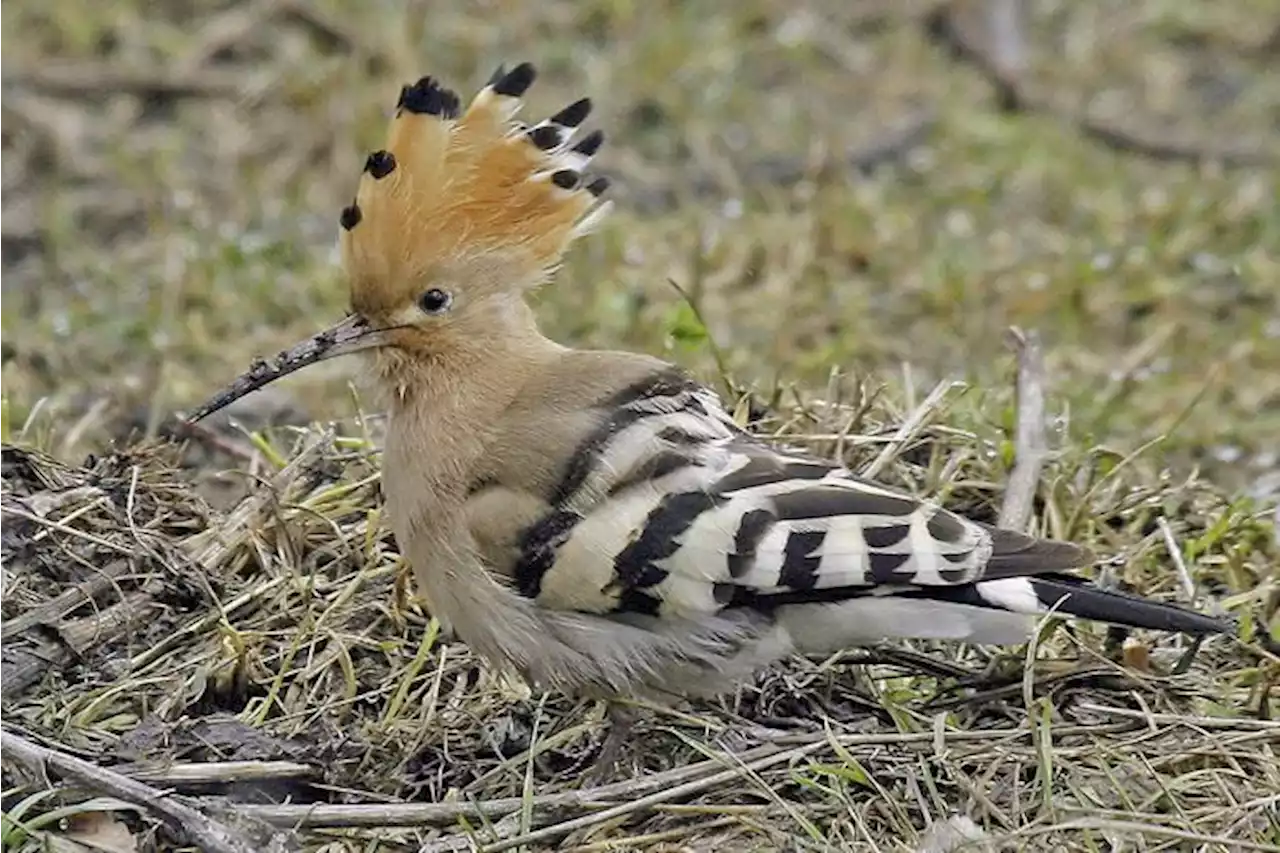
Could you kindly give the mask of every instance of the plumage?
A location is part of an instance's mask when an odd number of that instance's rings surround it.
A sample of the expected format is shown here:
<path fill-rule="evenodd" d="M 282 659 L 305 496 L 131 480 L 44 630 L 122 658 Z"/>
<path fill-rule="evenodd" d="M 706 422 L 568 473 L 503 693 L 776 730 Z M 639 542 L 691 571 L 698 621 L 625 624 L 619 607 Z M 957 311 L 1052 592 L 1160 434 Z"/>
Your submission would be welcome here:
<path fill-rule="evenodd" d="M 582 98 L 530 130 L 512 120 L 535 74 L 527 63 L 497 73 L 463 112 L 458 97 L 427 77 L 404 90 L 384 149 L 370 155 L 340 232 L 354 315 L 240 379 L 197 417 L 305 364 L 357 350 L 368 354 L 390 413 L 383 474 L 388 516 L 432 613 L 493 664 L 512 668 L 540 686 L 599 696 L 644 693 L 717 693 L 790 652 L 821 652 L 888 638 L 909 637 L 995 642 L 1024 642 L 1037 617 L 1049 611 L 1128 625 L 1202 634 L 1228 629 L 1217 621 L 1177 607 L 1100 589 L 1068 573 L 1094 560 L 1086 548 L 990 527 L 851 473 L 837 463 L 768 444 L 739 428 L 715 394 L 675 366 L 641 354 L 567 349 L 540 334 L 523 295 L 550 275 L 565 248 L 608 212 L 597 198 L 608 182 L 587 172 L 604 138 L 597 131 L 571 144 L 591 105 Z"/>

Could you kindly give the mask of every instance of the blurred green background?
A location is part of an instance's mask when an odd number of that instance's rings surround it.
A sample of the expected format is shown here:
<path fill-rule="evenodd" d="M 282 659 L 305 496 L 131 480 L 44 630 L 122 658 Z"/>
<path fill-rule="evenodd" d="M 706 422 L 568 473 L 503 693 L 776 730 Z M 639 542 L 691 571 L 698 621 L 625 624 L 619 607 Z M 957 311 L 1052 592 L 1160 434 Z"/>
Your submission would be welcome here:
<path fill-rule="evenodd" d="M 347 299 L 334 254 L 337 211 L 353 191 L 365 151 L 379 144 L 399 84 L 428 72 L 469 94 L 500 61 L 534 60 L 543 72 L 528 109 L 536 116 L 587 93 L 598 105 L 592 121 L 610 134 L 600 166 L 613 177 L 619 209 L 601 233 L 575 248 L 561 277 L 540 296 L 540 313 L 552 334 L 575 344 L 640 348 L 709 372 L 714 341 L 736 379 L 766 392 L 779 380 L 821 389 L 832 367 L 923 391 L 945 375 L 1007 386 L 1012 370 L 1002 331 L 1011 324 L 1038 329 L 1046 341 L 1052 409 L 1071 438 L 1130 450 L 1167 431 L 1163 460 L 1181 470 L 1197 464 L 1230 487 L 1264 495 L 1280 490 L 1280 223 L 1275 165 L 1280 123 L 1279 8 L 1273 0 L 1030 3 L 1022 67 L 1009 74 L 1023 109 L 1009 111 L 979 60 L 1001 46 L 979 5 L 911 2 L 476 2 L 78 2 L 4 3 L 3 379 L 7 435 L 37 436 L 69 455 L 162 423 L 249 365 L 341 315 Z M 300 374 L 255 402 L 267 417 L 341 417 L 353 411 L 345 364 Z M 692 294 L 707 323 L 698 323 L 671 283 Z"/>

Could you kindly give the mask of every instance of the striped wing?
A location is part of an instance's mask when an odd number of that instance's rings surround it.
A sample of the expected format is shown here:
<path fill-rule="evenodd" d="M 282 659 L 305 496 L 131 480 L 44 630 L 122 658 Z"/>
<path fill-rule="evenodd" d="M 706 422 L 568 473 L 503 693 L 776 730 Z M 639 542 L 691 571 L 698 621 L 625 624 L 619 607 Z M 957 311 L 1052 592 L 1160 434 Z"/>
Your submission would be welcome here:
<path fill-rule="evenodd" d="M 700 618 L 743 607 L 784 616 L 800 648 L 833 648 L 880 636 L 949 637 L 1008 643 L 1025 637 L 1030 617 L 1058 604 L 1064 613 L 1132 625 L 1199 632 L 1222 630 L 1220 623 L 1171 606 L 1100 590 L 1062 572 L 1093 561 L 1087 549 L 1068 543 L 1044 540 L 970 521 L 935 505 L 857 477 L 836 464 L 764 444 L 736 428 L 713 393 L 673 370 L 664 370 L 604 400 L 594 429 L 582 440 L 551 495 L 551 509 L 521 532 L 512 574 L 520 591 L 549 608 L 628 616 Z"/>
<path fill-rule="evenodd" d="M 523 533 L 515 576 L 522 591 L 550 607 L 686 615 L 712 613 L 727 607 L 840 600 L 880 585 L 898 588 L 963 585 L 981 580 L 1060 570 L 1086 563 L 1089 555 L 1078 547 L 990 529 L 935 506 L 854 476 L 836 464 L 765 445 L 736 428 L 712 392 L 670 370 L 608 399 L 596 428 L 583 440 L 552 495 L 553 509 Z"/>
<path fill-rule="evenodd" d="M 1041 542 L 967 521 L 943 509 L 854 477 L 841 468 L 821 461 L 780 454 L 747 438 L 731 437 L 704 449 L 703 458 L 651 478 L 634 480 L 584 514 L 562 513 L 556 554 L 540 586 L 540 600 L 553 607 L 564 592 L 579 602 L 586 582 L 601 593 L 597 608 L 692 616 L 736 606 L 770 608 L 786 604 L 829 602 L 866 594 L 872 587 L 904 588 L 965 585 L 978 581 L 1072 568 L 1089 559 L 1083 550 L 1065 543 Z"/>

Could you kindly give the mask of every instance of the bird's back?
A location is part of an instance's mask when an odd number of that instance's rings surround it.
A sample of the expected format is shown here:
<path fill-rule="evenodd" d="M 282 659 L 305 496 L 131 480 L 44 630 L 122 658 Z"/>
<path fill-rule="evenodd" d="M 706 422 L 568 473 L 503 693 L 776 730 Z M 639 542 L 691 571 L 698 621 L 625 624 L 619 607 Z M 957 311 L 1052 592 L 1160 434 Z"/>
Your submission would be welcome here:
<path fill-rule="evenodd" d="M 738 429 L 712 392 L 667 363 L 633 354 L 567 351 L 524 386 L 495 427 L 466 499 L 471 532 L 486 566 L 540 612 L 584 619 L 599 636 L 732 625 L 750 635 L 727 657 L 757 663 L 792 650 L 814 653 L 892 637 L 926 637 L 1009 643 L 1025 640 L 1036 616 L 1064 599 L 1063 612 L 1153 627 L 1203 629 L 1212 621 L 1174 608 L 1097 590 L 1062 574 L 1093 559 L 1085 548 L 992 528 L 892 489 L 856 477 L 835 462 L 772 446 Z M 686 682 L 687 661 L 671 661 Z M 641 680 L 664 681 L 661 667 Z"/>

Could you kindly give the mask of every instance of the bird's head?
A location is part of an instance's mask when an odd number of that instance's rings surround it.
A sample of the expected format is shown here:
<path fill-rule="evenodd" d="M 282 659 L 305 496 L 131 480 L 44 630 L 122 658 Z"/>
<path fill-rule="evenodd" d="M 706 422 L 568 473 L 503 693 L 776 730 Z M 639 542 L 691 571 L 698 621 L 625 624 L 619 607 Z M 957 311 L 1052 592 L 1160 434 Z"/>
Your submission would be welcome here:
<path fill-rule="evenodd" d="M 584 97 L 537 125 L 524 126 L 513 119 L 535 77 L 534 67 L 524 62 L 509 71 L 500 67 L 463 112 L 457 95 L 428 76 L 402 89 L 385 147 L 368 155 L 354 200 L 339 215 L 342 260 L 349 281 L 352 312 L 340 322 L 266 362 L 260 362 L 190 417 L 196 421 L 254 390 L 312 363 L 355 352 L 372 352 L 378 373 L 394 377 L 410 366 L 462 351 L 478 352 L 528 324 L 524 294 L 551 277 L 569 243 L 595 226 L 608 213 L 609 203 L 600 200 L 608 180 L 585 173 L 604 138 L 599 130 L 574 139 L 592 104 Z"/>

